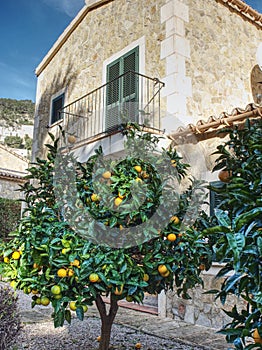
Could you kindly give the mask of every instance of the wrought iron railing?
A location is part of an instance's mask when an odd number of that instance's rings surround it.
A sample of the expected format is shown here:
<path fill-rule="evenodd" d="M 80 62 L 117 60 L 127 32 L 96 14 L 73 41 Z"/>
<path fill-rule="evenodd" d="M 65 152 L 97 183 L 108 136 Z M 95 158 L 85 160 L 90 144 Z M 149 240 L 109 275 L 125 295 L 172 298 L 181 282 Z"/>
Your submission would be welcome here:
<path fill-rule="evenodd" d="M 156 78 L 151 78 L 141 74 L 129 70 L 128 72 L 105 84 L 64 107 L 60 111 L 60 115 L 65 133 L 76 137 L 76 143 L 85 141 L 98 135 L 107 134 L 111 134 L 117 131 L 121 125 L 132 122 L 147 126 L 148 128 L 160 129 L 160 91 L 165 84 Z"/>

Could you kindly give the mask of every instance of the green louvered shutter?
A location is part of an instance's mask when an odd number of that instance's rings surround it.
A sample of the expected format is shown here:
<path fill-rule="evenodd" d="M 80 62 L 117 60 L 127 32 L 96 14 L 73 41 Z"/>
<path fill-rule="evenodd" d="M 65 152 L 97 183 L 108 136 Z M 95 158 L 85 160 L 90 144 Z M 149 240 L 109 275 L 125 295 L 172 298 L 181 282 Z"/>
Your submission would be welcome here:
<path fill-rule="evenodd" d="M 139 49 L 137 47 L 121 57 L 107 66 L 107 80 L 109 83 L 107 87 L 106 100 L 106 120 L 105 125 L 107 131 L 111 131 L 126 120 L 131 121 L 136 121 L 138 113 L 138 78 L 134 76 L 134 74 L 127 72 L 131 70 L 137 72 L 138 70 Z M 119 79 L 117 78 L 124 73 L 128 74 L 125 75 Z"/>

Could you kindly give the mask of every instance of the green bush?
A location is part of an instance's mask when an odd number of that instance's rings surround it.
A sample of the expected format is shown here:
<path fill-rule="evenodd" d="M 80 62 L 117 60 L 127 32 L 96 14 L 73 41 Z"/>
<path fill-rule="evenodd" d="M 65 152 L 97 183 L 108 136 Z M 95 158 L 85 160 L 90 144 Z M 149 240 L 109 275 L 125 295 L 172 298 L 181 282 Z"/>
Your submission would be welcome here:
<path fill-rule="evenodd" d="M 17 200 L 8 199 L 4 198 L 0 198 L 0 240 L 6 240 L 8 236 L 9 233 L 15 229 L 20 218 L 21 212 L 21 202 Z"/>
<path fill-rule="evenodd" d="M 224 145 L 220 145 L 215 153 L 219 155 L 214 170 L 227 170 L 230 175 L 229 180 L 222 186 L 211 188 L 221 195 L 223 199 L 219 209 L 215 210 L 216 225 L 207 229 L 203 233 L 215 237 L 214 249 L 217 261 L 222 262 L 226 261 L 226 265 L 222 268 L 217 277 L 226 277 L 220 289 L 212 291 L 225 305 L 228 295 L 236 295 L 247 307 L 241 310 L 236 305 L 226 314 L 231 318 L 231 322 L 225 326 L 221 332 L 226 335 L 227 341 L 234 344 L 237 350 L 261 348 L 261 343 L 249 343 L 250 337 L 254 337 L 254 331 L 258 332 L 262 336 L 262 237 L 262 203 L 261 196 L 262 148 L 261 141 L 262 123 L 261 119 L 256 121 L 247 121 L 244 127 L 229 130 L 228 140 Z"/>
<path fill-rule="evenodd" d="M 9 348 L 14 345 L 17 337 L 21 329 L 21 322 L 19 312 L 18 313 L 17 297 L 12 289 L 8 286 L 0 285 L 0 350 L 4 350 Z"/>

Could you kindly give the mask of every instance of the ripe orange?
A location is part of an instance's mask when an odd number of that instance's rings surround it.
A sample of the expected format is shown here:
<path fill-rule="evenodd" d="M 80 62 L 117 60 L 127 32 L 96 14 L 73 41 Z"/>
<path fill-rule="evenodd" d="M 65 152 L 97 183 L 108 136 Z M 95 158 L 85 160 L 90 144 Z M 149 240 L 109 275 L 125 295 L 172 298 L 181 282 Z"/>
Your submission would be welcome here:
<path fill-rule="evenodd" d="M 176 216 L 172 216 L 170 220 L 170 222 L 171 222 L 176 225 L 180 222 L 179 218 Z"/>
<path fill-rule="evenodd" d="M 16 260 L 20 260 L 19 259 L 21 255 L 22 254 L 18 251 L 14 251 L 12 254 L 12 259 Z"/>
<path fill-rule="evenodd" d="M 219 180 L 226 183 L 230 182 L 230 180 L 232 176 L 232 171 L 225 170 L 221 170 L 218 175 Z"/>
<path fill-rule="evenodd" d="M 142 348 L 142 344 L 140 343 L 136 343 L 135 348 L 136 349 L 141 349 Z"/>
<path fill-rule="evenodd" d="M 165 273 L 161 273 L 161 276 L 165 278 L 169 276 L 170 275 L 170 271 L 167 270 Z"/>
<path fill-rule="evenodd" d="M 74 271 L 72 269 L 68 269 L 67 271 L 67 275 L 68 277 L 72 277 L 74 275 Z"/>
<path fill-rule="evenodd" d="M 101 336 L 98 336 L 97 339 L 98 342 L 102 341 L 101 340 Z"/>
<path fill-rule="evenodd" d="M 118 192 L 118 196 L 120 199 L 124 199 L 125 195 L 120 194 L 120 192 Z"/>
<path fill-rule="evenodd" d="M 76 137 L 73 135 L 69 135 L 68 137 L 68 141 L 71 145 L 72 144 L 76 142 Z"/>
<path fill-rule="evenodd" d="M 4 257 L 4 263 L 9 263 L 10 261 L 10 260 L 8 257 Z"/>
<path fill-rule="evenodd" d="M 63 268 L 60 268 L 57 272 L 58 277 L 63 278 L 67 276 L 67 270 Z"/>
<path fill-rule="evenodd" d="M 143 279 L 143 281 L 148 282 L 149 280 L 149 275 L 148 274 L 144 274 Z"/>
<path fill-rule="evenodd" d="M 61 294 L 61 287 L 58 285 L 54 285 L 53 287 L 52 285 L 51 292 L 52 294 L 56 295 Z"/>
<path fill-rule="evenodd" d="M 114 201 L 115 206 L 119 206 L 122 202 L 122 199 L 120 197 L 116 197 Z"/>
<path fill-rule="evenodd" d="M 74 261 L 69 264 L 72 266 L 80 267 L 80 261 L 78 259 L 74 259 Z"/>
<path fill-rule="evenodd" d="M 159 265 L 158 268 L 158 272 L 161 274 L 163 274 L 167 272 L 168 270 L 166 266 L 164 265 Z"/>
<path fill-rule="evenodd" d="M 114 294 L 118 296 L 122 295 L 123 291 L 123 287 L 124 287 L 122 284 L 119 290 L 117 286 L 115 289 Z"/>
<path fill-rule="evenodd" d="M 143 183 L 142 182 L 144 181 L 140 178 L 138 177 L 134 180 L 137 182 Z"/>
<path fill-rule="evenodd" d="M 45 296 L 42 296 L 41 299 L 41 304 L 44 306 L 48 306 L 50 302 L 49 298 Z"/>
<path fill-rule="evenodd" d="M 170 233 L 169 235 L 168 233 L 167 240 L 168 240 L 172 242 L 176 240 L 177 237 L 176 236 L 174 233 Z"/>
<path fill-rule="evenodd" d="M 174 167 L 178 166 L 177 165 L 176 160 L 171 159 L 173 160 L 171 160 L 171 165 Z"/>
<path fill-rule="evenodd" d="M 200 264 L 199 269 L 200 270 L 202 271 L 205 270 L 205 264 Z"/>
<path fill-rule="evenodd" d="M 69 304 L 69 308 L 73 311 L 75 311 L 77 309 L 76 302 L 75 301 L 71 301 Z"/>
<path fill-rule="evenodd" d="M 32 288 L 31 293 L 35 295 L 36 294 L 38 294 L 38 290 L 37 289 L 33 289 Z"/>
<path fill-rule="evenodd" d="M 262 344 L 262 338 L 259 333 L 257 327 L 254 331 L 253 336 L 253 338 L 256 344 Z"/>
<path fill-rule="evenodd" d="M 100 201 L 99 200 L 99 196 L 95 193 L 94 192 L 91 196 L 91 200 L 94 202 Z"/>
<path fill-rule="evenodd" d="M 90 273 L 89 280 L 90 282 L 95 283 L 99 281 L 99 277 L 96 273 L 92 273 L 91 275 Z"/>
<path fill-rule="evenodd" d="M 102 176 L 104 179 L 109 179 L 111 176 L 112 175 L 110 171 L 107 171 L 103 173 Z"/>
<path fill-rule="evenodd" d="M 142 170 L 141 166 L 137 165 L 133 167 L 135 168 L 133 169 L 135 169 L 139 174 Z"/>

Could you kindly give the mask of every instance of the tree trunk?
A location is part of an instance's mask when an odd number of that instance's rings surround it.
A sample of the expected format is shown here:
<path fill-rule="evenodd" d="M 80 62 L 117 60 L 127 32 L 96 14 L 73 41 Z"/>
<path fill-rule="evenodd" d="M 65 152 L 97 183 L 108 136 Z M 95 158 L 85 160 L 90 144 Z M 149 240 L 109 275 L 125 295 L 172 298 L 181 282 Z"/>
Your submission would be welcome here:
<path fill-rule="evenodd" d="M 113 322 L 117 313 L 118 307 L 117 301 L 111 294 L 110 297 L 110 307 L 108 315 L 106 311 L 106 307 L 105 303 L 100 295 L 97 295 L 96 300 L 96 305 L 100 315 L 101 321 L 101 338 L 99 348 L 99 350 L 108 350 L 109 348 L 111 332 Z"/>

